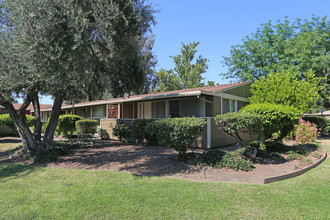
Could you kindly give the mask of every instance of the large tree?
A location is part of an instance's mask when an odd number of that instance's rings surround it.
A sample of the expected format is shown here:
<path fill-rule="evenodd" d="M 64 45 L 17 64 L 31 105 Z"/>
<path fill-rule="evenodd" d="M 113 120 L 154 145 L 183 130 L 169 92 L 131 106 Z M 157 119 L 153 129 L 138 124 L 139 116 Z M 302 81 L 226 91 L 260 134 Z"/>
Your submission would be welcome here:
<path fill-rule="evenodd" d="M 323 83 L 329 84 L 330 78 L 327 74 L 330 73 L 330 20 L 326 17 L 314 17 L 309 20 L 304 20 L 298 19 L 292 23 L 289 20 L 279 21 L 275 24 L 270 21 L 260 26 L 255 33 L 243 39 L 241 44 L 233 46 L 230 51 L 230 55 L 223 57 L 223 63 L 229 67 L 229 72 L 221 74 L 227 78 L 233 78 L 245 81 L 250 80 L 256 80 L 271 73 L 287 70 L 297 75 L 297 79 L 302 78 L 302 74 L 310 70 L 314 71 L 317 77 L 327 77 Z M 329 100 L 325 100 L 324 105 L 330 107 Z M 325 91 L 330 95 L 329 87 L 325 87 Z M 322 97 L 327 99 L 327 94 Z"/>
<path fill-rule="evenodd" d="M 279 104 L 294 107 L 299 110 L 303 113 L 310 111 L 313 107 L 318 99 L 320 99 L 319 91 L 322 90 L 322 86 L 317 86 L 322 79 L 323 78 L 317 77 L 316 78 L 314 73 L 310 71 L 303 74 L 305 79 L 303 80 L 298 80 L 295 76 L 295 74 L 288 71 L 280 71 L 282 72 L 272 73 L 268 74 L 267 77 L 260 77 L 260 79 L 255 81 L 251 86 L 251 90 L 252 96 L 250 99 L 251 104 L 269 103 L 274 104 Z"/>
<path fill-rule="evenodd" d="M 8 110 L 22 140 L 25 150 L 33 152 L 49 150 L 53 145 L 54 134 L 63 100 L 75 99 L 90 94 L 90 80 L 94 83 L 94 88 L 102 90 L 108 85 L 101 82 L 97 84 L 93 79 L 106 80 L 112 83 L 114 90 L 118 86 L 125 90 L 142 89 L 145 71 L 143 67 L 143 56 L 141 52 L 140 39 L 154 21 L 153 11 L 150 5 L 146 5 L 144 1 L 134 0 L 120 1 L 100 0 L 96 1 L 88 0 L 61 0 L 53 1 L 37 0 L 33 1 L 25 0 L 2 0 L 0 6 L 0 103 Z M 54 99 L 51 118 L 43 138 L 41 140 L 41 129 L 39 96 L 44 94 L 51 95 Z M 35 130 L 33 135 L 26 124 L 25 111 L 31 101 L 34 107 L 35 115 Z M 25 99 L 21 108 L 17 112 L 11 103 L 13 95 Z"/>
<path fill-rule="evenodd" d="M 167 70 L 162 68 L 157 73 L 158 82 L 157 91 L 167 91 L 192 88 L 200 87 L 206 85 L 201 81 L 204 79 L 201 74 L 205 73 L 208 67 L 207 62 L 208 60 L 200 55 L 196 60 L 194 55 L 198 52 L 196 48 L 199 44 L 199 42 L 192 42 L 194 43 L 186 44 L 182 43 L 181 54 L 174 56 L 170 56 L 173 60 L 175 65 L 174 69 Z M 195 64 L 191 63 L 195 60 Z"/>

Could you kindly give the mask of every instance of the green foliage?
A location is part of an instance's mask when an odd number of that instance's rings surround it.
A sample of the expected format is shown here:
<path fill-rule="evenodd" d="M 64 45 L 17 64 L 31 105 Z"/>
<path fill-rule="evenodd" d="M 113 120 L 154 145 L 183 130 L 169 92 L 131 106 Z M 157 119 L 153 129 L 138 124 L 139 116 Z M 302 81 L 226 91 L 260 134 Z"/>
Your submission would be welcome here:
<path fill-rule="evenodd" d="M 302 159 L 303 157 L 304 156 L 298 153 L 293 151 L 289 151 L 288 154 L 287 158 L 285 158 L 289 161 Z"/>
<path fill-rule="evenodd" d="M 178 153 L 178 161 L 184 161 L 187 159 L 186 150 L 193 144 L 197 137 L 203 133 L 206 122 L 205 119 L 199 118 L 193 118 L 185 117 L 183 118 L 169 118 L 160 120 L 156 120 L 148 124 L 146 128 L 150 137 L 156 137 L 158 144 L 171 148 L 175 149 Z"/>
<path fill-rule="evenodd" d="M 243 44 L 232 46 L 229 56 L 223 58 L 223 63 L 229 67 L 229 72 L 221 74 L 228 78 L 240 79 L 244 81 L 251 80 L 256 80 L 266 76 L 270 73 L 274 72 L 289 71 L 295 75 L 298 79 L 302 79 L 301 74 L 310 70 L 314 71 L 317 77 L 326 77 L 322 83 L 325 85 L 324 90 L 319 92 L 322 97 L 318 104 L 323 106 L 327 109 L 330 108 L 330 102 L 329 98 L 330 94 L 330 76 L 326 74 L 330 72 L 330 45 L 329 41 L 330 25 L 330 20 L 327 16 L 321 17 L 317 17 L 313 16 L 310 20 L 305 20 L 297 19 L 294 23 L 286 19 L 275 24 L 270 21 L 261 25 L 256 32 L 243 39 Z"/>
<path fill-rule="evenodd" d="M 60 115 L 58 123 L 58 129 L 57 127 L 58 132 L 63 134 L 67 138 L 72 136 L 74 131 L 76 130 L 76 121 L 83 119 L 79 116 L 75 115 Z"/>
<path fill-rule="evenodd" d="M 297 124 L 300 116 L 300 111 L 294 108 L 295 107 L 280 105 L 265 103 L 262 104 L 251 104 L 244 107 L 241 111 L 256 114 L 263 116 L 263 131 L 265 139 L 270 139 L 281 140 L 289 134 L 294 128 L 295 124 Z"/>
<path fill-rule="evenodd" d="M 324 117 L 320 116 L 304 116 L 301 118 L 305 121 L 307 121 L 311 123 L 314 123 L 321 132 L 322 134 L 327 132 L 326 130 L 328 123 L 328 119 Z"/>
<path fill-rule="evenodd" d="M 123 142 L 127 142 L 130 138 L 130 125 L 124 122 L 118 122 L 116 126 L 113 129 L 113 135 L 118 137 L 119 139 L 119 141 Z"/>
<path fill-rule="evenodd" d="M 260 135 L 262 130 L 262 125 L 263 117 L 255 113 L 243 112 L 232 112 L 234 113 L 230 113 L 216 116 L 215 121 L 216 125 L 220 128 L 226 133 L 234 137 L 241 145 L 242 146 L 247 146 L 247 143 L 240 137 L 239 132 L 249 133 L 251 135 L 255 134 Z"/>
<path fill-rule="evenodd" d="M 311 123 L 308 120 L 307 122 L 300 118 L 299 121 L 295 134 L 295 138 L 296 142 L 305 143 L 311 143 L 315 141 L 320 133 L 319 133 L 316 125 Z"/>
<path fill-rule="evenodd" d="M 201 74 L 205 73 L 208 67 L 207 64 L 207 59 L 200 56 L 197 58 L 195 64 L 192 64 L 196 54 L 197 50 L 196 48 L 199 44 L 199 42 L 194 42 L 187 45 L 183 43 L 182 44 L 181 54 L 175 56 L 171 56 L 174 62 L 175 66 L 173 70 L 172 69 L 168 70 L 162 69 L 157 73 L 157 77 L 159 81 L 157 91 L 170 91 L 182 89 L 194 88 L 204 86 L 204 83 L 200 82 L 204 79 Z M 208 82 L 209 85 L 212 85 L 212 82 Z"/>
<path fill-rule="evenodd" d="M 77 132 L 79 137 L 89 137 L 94 135 L 97 131 L 97 127 L 99 124 L 100 123 L 96 120 L 86 119 L 81 119 L 83 120 L 76 121 L 76 126 Z"/>
<path fill-rule="evenodd" d="M 253 169 L 253 164 L 250 160 L 240 159 L 235 157 L 229 153 L 216 149 L 218 150 L 211 150 L 197 156 L 199 166 L 208 165 L 219 168 L 225 167 L 237 170 L 249 171 Z"/>
<path fill-rule="evenodd" d="M 57 160 L 59 157 L 67 155 L 74 153 L 73 149 L 81 149 L 86 148 L 92 144 L 91 142 L 83 141 L 75 141 L 69 140 L 71 141 L 58 141 L 55 143 L 55 147 L 49 150 L 50 151 L 40 152 L 36 153 L 30 156 L 30 160 L 34 162 L 41 163 L 51 162 Z"/>
<path fill-rule="evenodd" d="M 9 115 L 10 114 L 4 114 L 0 115 L 0 125 L 5 125 L 9 127 L 14 131 L 16 131 L 16 127 L 15 127 L 14 123 Z M 26 115 L 26 122 L 29 127 L 35 126 L 34 125 L 34 117 L 30 115 Z"/>
<path fill-rule="evenodd" d="M 136 142 L 140 144 L 144 143 L 144 139 L 145 140 L 149 143 L 152 144 L 157 142 L 154 137 L 154 135 L 149 136 L 151 135 L 148 134 L 152 132 L 148 132 L 147 125 L 155 120 L 153 119 L 136 119 L 138 120 L 134 120 L 130 125 L 131 127 L 131 131 L 133 132 Z"/>
<path fill-rule="evenodd" d="M 267 77 L 262 77 L 254 82 L 251 86 L 251 90 L 252 96 L 250 99 L 251 104 L 264 103 L 280 104 L 283 105 L 292 106 L 302 111 L 302 113 L 310 111 L 320 97 L 319 92 L 323 88 L 320 86 L 318 86 L 321 79 L 314 76 L 316 75 L 310 71 L 306 72 L 305 76 L 306 80 L 302 80 L 297 78 L 292 72 L 286 71 L 281 72 L 273 73 L 268 74 Z"/>

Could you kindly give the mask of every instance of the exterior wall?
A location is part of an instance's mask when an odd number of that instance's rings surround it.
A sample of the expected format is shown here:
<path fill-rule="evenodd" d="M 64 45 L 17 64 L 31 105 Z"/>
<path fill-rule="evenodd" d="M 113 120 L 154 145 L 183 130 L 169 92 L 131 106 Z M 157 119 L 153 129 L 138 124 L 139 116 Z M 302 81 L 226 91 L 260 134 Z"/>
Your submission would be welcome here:
<path fill-rule="evenodd" d="M 219 97 L 214 97 L 213 106 L 213 115 L 214 117 L 221 114 L 221 98 Z"/>
<path fill-rule="evenodd" d="M 223 92 L 225 93 L 238 96 L 246 98 L 251 97 L 252 95 L 250 91 L 250 88 L 251 84 L 247 84 L 247 85 L 240 86 L 229 90 Z"/>

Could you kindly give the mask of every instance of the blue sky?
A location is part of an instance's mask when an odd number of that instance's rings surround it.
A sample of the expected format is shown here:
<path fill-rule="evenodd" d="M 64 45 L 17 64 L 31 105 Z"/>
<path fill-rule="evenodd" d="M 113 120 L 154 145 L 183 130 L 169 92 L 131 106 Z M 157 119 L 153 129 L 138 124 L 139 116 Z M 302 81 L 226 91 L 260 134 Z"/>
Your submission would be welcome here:
<path fill-rule="evenodd" d="M 201 55 L 209 60 L 209 67 L 207 71 L 203 76 L 208 80 L 212 80 L 221 84 L 229 82 L 218 75 L 228 69 L 221 64 L 222 56 L 228 56 L 231 46 L 239 44 L 244 37 L 255 32 L 260 25 L 270 20 L 274 21 L 283 20 L 286 15 L 290 21 L 297 18 L 310 19 L 313 14 L 320 16 L 328 15 L 330 11 L 330 0 L 279 0 L 275 1 L 265 0 L 233 0 L 229 1 L 217 0 L 149 0 L 160 12 L 155 16 L 158 23 L 153 29 L 153 34 L 155 34 L 155 42 L 154 51 L 158 58 L 158 64 L 157 69 L 164 68 L 168 69 L 173 68 L 173 62 L 170 56 L 180 53 L 181 46 L 181 42 L 188 43 L 195 41 L 199 41 L 198 51 L 197 55 Z M 42 104 L 53 103 L 49 97 L 41 100 Z"/>

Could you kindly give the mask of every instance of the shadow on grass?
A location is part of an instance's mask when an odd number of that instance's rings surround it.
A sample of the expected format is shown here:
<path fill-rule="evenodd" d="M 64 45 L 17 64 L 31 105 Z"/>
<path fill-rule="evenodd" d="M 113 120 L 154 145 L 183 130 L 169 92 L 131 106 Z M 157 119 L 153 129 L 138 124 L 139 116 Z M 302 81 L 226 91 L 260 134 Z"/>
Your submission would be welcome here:
<path fill-rule="evenodd" d="M 15 178 L 30 174 L 32 172 L 36 169 L 36 167 L 32 166 L 17 164 L 1 164 L 0 167 L 0 180 L 6 178 Z"/>

